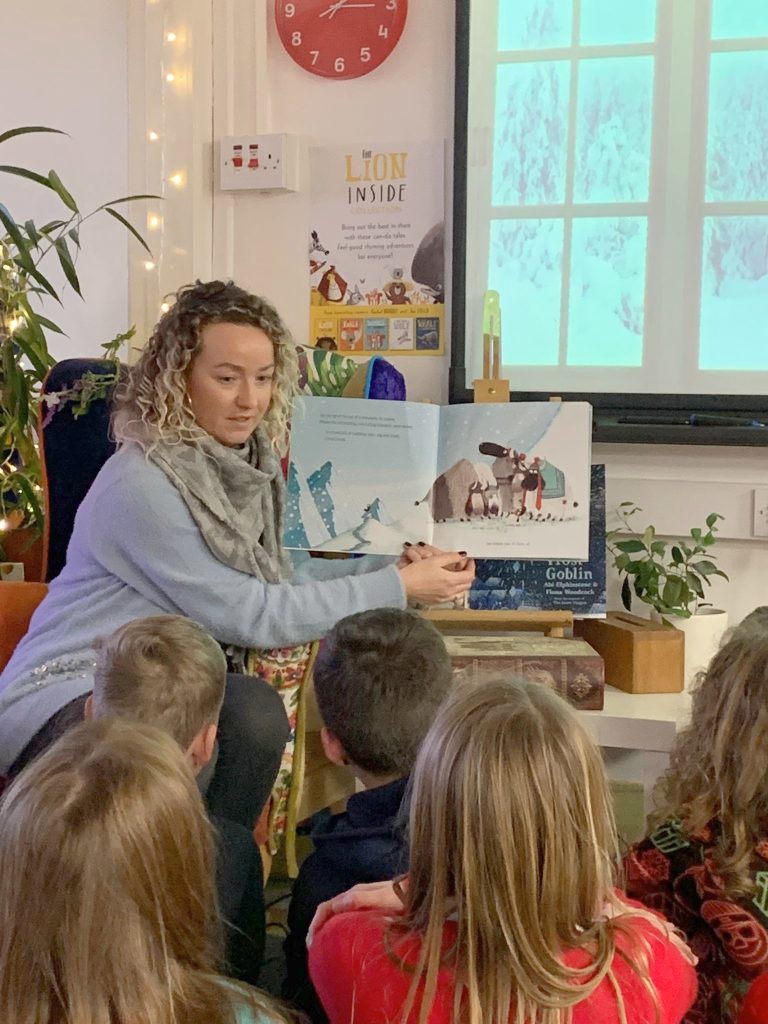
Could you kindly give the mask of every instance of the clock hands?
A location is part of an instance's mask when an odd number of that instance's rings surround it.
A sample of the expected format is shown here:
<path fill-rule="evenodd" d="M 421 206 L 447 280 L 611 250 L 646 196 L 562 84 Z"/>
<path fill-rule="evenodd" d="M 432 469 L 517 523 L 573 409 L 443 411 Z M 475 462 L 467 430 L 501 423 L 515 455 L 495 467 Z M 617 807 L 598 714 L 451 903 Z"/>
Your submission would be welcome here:
<path fill-rule="evenodd" d="M 374 8 L 376 4 L 372 2 L 362 3 L 349 3 L 349 0 L 336 0 L 327 9 L 319 15 L 321 18 L 328 16 L 329 21 L 333 18 L 338 11 L 343 9 L 364 8 Z"/>

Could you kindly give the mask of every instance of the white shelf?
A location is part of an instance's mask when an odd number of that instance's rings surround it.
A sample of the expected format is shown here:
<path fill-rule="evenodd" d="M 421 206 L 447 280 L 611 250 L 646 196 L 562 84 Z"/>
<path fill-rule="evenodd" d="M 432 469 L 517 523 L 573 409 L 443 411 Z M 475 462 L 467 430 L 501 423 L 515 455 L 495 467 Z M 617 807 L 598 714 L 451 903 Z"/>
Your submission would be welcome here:
<path fill-rule="evenodd" d="M 667 753 L 671 750 L 677 731 L 687 719 L 690 708 L 690 696 L 686 693 L 654 694 L 631 694 L 606 685 L 604 707 L 601 711 L 583 711 L 579 715 L 599 746 L 637 751 L 651 751 Z"/>

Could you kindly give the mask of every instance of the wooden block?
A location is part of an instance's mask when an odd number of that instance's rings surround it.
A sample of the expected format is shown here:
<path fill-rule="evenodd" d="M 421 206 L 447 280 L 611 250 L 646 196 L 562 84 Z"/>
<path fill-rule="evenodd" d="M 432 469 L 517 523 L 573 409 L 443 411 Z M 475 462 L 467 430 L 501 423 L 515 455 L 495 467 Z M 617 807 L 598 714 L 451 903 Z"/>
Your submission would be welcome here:
<path fill-rule="evenodd" d="M 629 693 L 662 693 L 682 691 L 684 675 L 684 634 L 675 628 L 624 612 L 609 612 L 605 619 L 582 619 L 574 622 L 574 634 L 583 638 L 604 658 L 606 682 Z"/>
<path fill-rule="evenodd" d="M 565 630 L 573 627 L 573 616 L 571 611 L 540 611 L 522 612 L 502 609 L 492 610 L 453 609 L 437 607 L 421 611 L 421 614 L 435 625 L 444 634 L 479 632 L 509 633 L 516 632 L 540 632 L 552 637 L 563 637 Z"/>
<path fill-rule="evenodd" d="M 484 673 L 500 673 L 510 678 L 518 677 L 547 684 L 580 710 L 602 710 L 604 697 L 604 668 L 602 659 L 584 640 L 526 636 L 494 637 L 467 635 L 461 636 L 446 636 L 445 642 L 455 670 Z"/>
<path fill-rule="evenodd" d="M 504 403 L 509 402 L 510 396 L 510 384 L 508 380 L 496 378 L 481 378 L 473 381 L 474 395 L 474 401 L 477 403 Z"/>

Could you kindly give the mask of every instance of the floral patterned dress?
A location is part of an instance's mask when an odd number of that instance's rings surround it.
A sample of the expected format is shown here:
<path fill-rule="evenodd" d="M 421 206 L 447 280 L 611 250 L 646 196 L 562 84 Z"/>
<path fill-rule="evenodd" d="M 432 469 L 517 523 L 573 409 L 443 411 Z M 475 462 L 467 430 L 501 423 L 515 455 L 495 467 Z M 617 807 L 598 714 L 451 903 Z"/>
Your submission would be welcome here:
<path fill-rule="evenodd" d="M 671 820 L 631 849 L 625 860 L 626 893 L 663 914 L 683 932 L 698 960 L 699 993 L 696 1001 L 684 1020 L 684 1024 L 735 1024 L 746 993 L 752 981 L 768 970 L 768 838 L 755 846 L 751 869 L 754 884 L 751 897 L 735 897 L 727 893 L 713 863 L 720 829 L 716 821 L 697 833 L 686 833 L 679 820 Z"/>

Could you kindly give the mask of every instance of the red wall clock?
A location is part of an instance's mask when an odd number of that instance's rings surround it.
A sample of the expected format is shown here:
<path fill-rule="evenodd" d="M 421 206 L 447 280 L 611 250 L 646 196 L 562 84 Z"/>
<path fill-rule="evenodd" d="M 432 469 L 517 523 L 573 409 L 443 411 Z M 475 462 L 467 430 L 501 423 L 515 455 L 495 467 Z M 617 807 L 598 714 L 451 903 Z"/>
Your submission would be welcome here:
<path fill-rule="evenodd" d="M 275 0 L 275 18 L 279 37 L 286 51 L 297 64 L 311 73 L 327 78 L 348 79 L 363 76 L 381 65 L 398 43 L 406 21 L 407 0 Z"/>

